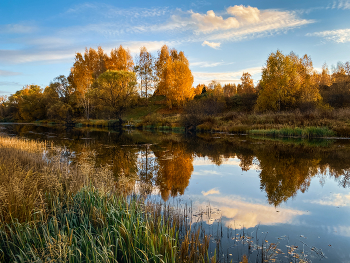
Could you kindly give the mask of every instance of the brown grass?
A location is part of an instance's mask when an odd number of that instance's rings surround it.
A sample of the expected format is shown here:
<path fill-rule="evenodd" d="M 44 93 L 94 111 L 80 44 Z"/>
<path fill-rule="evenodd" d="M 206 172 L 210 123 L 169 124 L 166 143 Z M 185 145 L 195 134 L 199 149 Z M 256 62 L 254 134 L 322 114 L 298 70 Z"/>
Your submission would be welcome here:
<path fill-rule="evenodd" d="M 26 221 L 36 212 L 46 210 L 46 204 L 45 199 L 47 194 L 59 195 L 76 192 L 89 182 L 103 191 L 107 188 L 115 187 L 115 185 L 111 171 L 106 168 L 94 168 L 94 163 L 88 162 L 88 158 L 83 158 L 81 162 L 75 165 L 69 165 L 63 155 L 63 149 L 56 147 L 47 147 L 47 143 L 4 136 L 0 136 L 0 217 L 2 221 L 10 221 L 11 218 L 15 218 L 20 221 Z"/>

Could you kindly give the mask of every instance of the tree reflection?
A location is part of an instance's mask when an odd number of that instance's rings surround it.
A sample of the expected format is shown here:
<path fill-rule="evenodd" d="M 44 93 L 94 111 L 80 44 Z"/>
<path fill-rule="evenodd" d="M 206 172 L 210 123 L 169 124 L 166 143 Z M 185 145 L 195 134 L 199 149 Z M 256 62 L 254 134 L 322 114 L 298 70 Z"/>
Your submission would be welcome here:
<path fill-rule="evenodd" d="M 136 187 L 144 196 L 152 193 L 153 187 L 159 189 L 163 199 L 167 200 L 170 196 L 182 195 L 188 185 L 193 169 L 193 157 L 204 157 L 216 165 L 221 165 L 231 158 L 237 157 L 240 161 L 239 165 L 243 171 L 247 171 L 257 164 L 260 168 L 260 189 L 266 192 L 268 202 L 276 206 L 294 196 L 299 192 L 305 192 L 308 188 L 312 179 L 316 174 L 321 184 L 325 183 L 327 179 L 332 178 L 342 187 L 350 187 L 350 141 L 343 140 L 325 144 L 305 143 L 299 141 L 290 143 L 285 141 L 270 140 L 260 141 L 246 137 L 219 135 L 223 138 L 214 138 L 209 134 L 203 134 L 199 136 L 187 136 L 171 134 L 147 133 L 135 131 L 129 134 L 124 132 L 98 129 L 75 129 L 68 130 L 63 127 L 38 127 L 30 125 L 9 125 L 1 129 L 6 133 L 34 139 L 53 141 L 55 145 L 65 147 L 73 155 L 68 157 L 73 162 L 79 162 L 91 160 L 96 167 L 107 165 L 113 172 L 117 183 L 128 182 L 128 193 Z"/>
<path fill-rule="evenodd" d="M 158 165 L 155 157 L 153 153 L 150 148 L 150 147 L 149 143 L 140 150 L 139 155 L 138 164 L 137 162 L 139 178 L 140 179 L 139 190 L 142 195 L 148 195 L 152 193 L 154 181 L 154 177 L 156 177 L 157 169 Z"/>
<path fill-rule="evenodd" d="M 310 168 L 318 166 L 319 160 L 315 159 L 309 160 L 308 159 L 296 158 L 288 153 L 277 151 L 272 152 L 264 152 L 257 157 L 259 158 L 261 171 L 259 176 L 261 180 L 260 185 L 261 190 L 265 190 L 267 195 L 269 204 L 277 206 L 282 202 L 286 201 L 291 197 L 295 196 L 299 189 L 303 194 L 307 190 L 310 185 L 311 178 L 317 174 L 315 170 Z"/>
<path fill-rule="evenodd" d="M 193 159 L 192 154 L 185 151 L 185 147 L 183 145 L 176 143 L 169 143 L 164 149 L 160 150 L 155 150 L 154 153 L 157 158 L 158 166 L 158 170 L 156 178 L 155 183 L 159 188 L 162 198 L 166 201 L 169 197 L 169 195 L 173 196 L 182 195 L 189 183 L 189 180 L 193 171 Z"/>

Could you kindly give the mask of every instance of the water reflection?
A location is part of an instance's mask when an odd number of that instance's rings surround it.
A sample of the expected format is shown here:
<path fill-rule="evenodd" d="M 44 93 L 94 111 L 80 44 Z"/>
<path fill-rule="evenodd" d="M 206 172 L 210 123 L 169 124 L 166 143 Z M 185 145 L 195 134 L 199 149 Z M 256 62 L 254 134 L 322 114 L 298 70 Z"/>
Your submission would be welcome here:
<path fill-rule="evenodd" d="M 180 135 L 172 135 L 135 132 L 129 133 L 96 129 L 67 129 L 55 127 L 50 128 L 27 125 L 16 125 L 12 126 L 5 126 L 5 133 L 32 138 L 49 140 L 65 146 L 75 153 L 74 159 L 86 158 L 85 152 L 93 153 L 96 158 L 96 165 L 109 165 L 116 178 L 125 177 L 138 184 L 138 189 L 145 195 L 150 194 L 155 187 L 165 201 L 171 196 L 183 195 L 193 173 L 194 165 L 215 165 L 220 166 L 225 164 L 238 165 L 244 173 L 252 169 L 259 171 L 260 189 L 266 193 L 268 203 L 276 207 L 300 193 L 305 193 L 309 187 L 312 178 L 317 177 L 322 185 L 327 178 L 333 178 L 338 182 L 339 186 L 345 188 L 350 186 L 350 165 L 348 161 L 350 154 L 350 147 L 349 142 L 336 142 L 327 147 L 319 147 L 313 143 L 308 142 L 306 146 L 300 143 L 282 143 L 274 141 L 257 141 L 245 137 L 227 136 L 213 139 L 210 135 L 191 137 Z M 206 172 L 214 176 L 216 175 L 211 169 Z"/>
<path fill-rule="evenodd" d="M 331 262 L 345 261 L 350 258 L 345 252 L 350 241 L 350 227 L 348 219 L 350 215 L 350 196 L 348 188 L 350 187 L 350 140 L 338 141 L 318 141 L 286 140 L 282 142 L 275 140 L 259 140 L 246 137 L 223 135 L 219 139 L 209 135 L 191 136 L 133 131 L 129 133 L 99 129 L 72 129 L 40 127 L 27 125 L 1 126 L 0 131 L 32 139 L 47 140 L 66 147 L 71 162 L 89 160 L 91 165 L 109 167 L 115 178 L 115 183 L 122 186 L 123 192 L 127 194 L 135 190 L 145 196 L 159 195 L 164 201 L 173 202 L 180 200 L 179 196 L 192 201 L 193 211 L 199 211 L 204 226 L 214 237 L 219 223 L 232 230 L 224 229 L 227 233 L 234 229 L 254 231 L 264 237 L 268 231 L 274 243 L 280 242 L 285 246 L 294 245 L 301 240 L 309 245 L 310 254 L 314 253 L 312 246 L 320 246 Z M 222 247 L 225 251 L 233 248 L 232 242 L 236 242 L 229 233 L 225 242 L 221 233 L 215 242 L 221 240 Z M 198 222 L 199 214 L 193 214 L 192 222 Z M 300 247 L 305 246 L 299 242 Z"/>
<path fill-rule="evenodd" d="M 186 152 L 185 145 L 180 143 L 172 142 L 168 142 L 165 147 L 163 147 L 160 149 L 154 149 L 154 154 L 157 158 L 158 168 L 157 174 L 155 180 L 155 184 L 159 189 L 163 200 L 168 200 L 170 194 L 173 198 L 178 195 L 183 195 L 185 190 L 189 183 L 190 178 L 193 171 L 193 157 L 191 153 Z"/>

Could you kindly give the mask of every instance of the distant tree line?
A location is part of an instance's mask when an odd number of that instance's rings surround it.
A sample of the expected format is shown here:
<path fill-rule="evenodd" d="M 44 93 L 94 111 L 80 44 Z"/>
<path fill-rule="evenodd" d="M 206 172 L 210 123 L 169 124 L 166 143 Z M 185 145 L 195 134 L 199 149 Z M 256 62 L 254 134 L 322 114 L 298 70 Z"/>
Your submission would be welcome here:
<path fill-rule="evenodd" d="M 200 84 L 193 88 L 193 76 L 189 67 L 189 63 L 184 53 L 164 45 L 155 58 L 143 46 L 134 62 L 130 52 L 121 46 L 111 50 L 110 54 L 105 53 L 102 47 L 86 49 L 84 54 L 76 53 L 75 60 L 68 77 L 61 75 L 57 77 L 44 89 L 36 85 L 27 85 L 13 95 L 0 97 L 0 120 L 12 120 L 29 121 L 46 119 L 68 121 L 78 118 L 100 118 L 107 119 L 116 118 L 121 120 L 123 115 L 128 108 L 147 104 L 149 97 L 156 95 L 164 95 L 169 108 L 176 107 L 185 108 L 185 113 L 196 114 L 200 111 L 206 115 L 218 114 L 224 110 L 251 111 L 263 112 L 268 111 L 312 110 L 318 108 L 328 109 L 350 107 L 350 62 L 339 63 L 330 70 L 325 63 L 322 68 L 322 72 L 315 71 L 310 57 L 306 55 L 300 57 L 292 52 L 287 55 L 278 50 L 270 54 L 262 70 L 261 80 L 255 86 L 251 75 L 247 72 L 243 72 L 240 84 L 229 83 L 222 86 L 219 82 L 213 81 L 208 84 Z"/>

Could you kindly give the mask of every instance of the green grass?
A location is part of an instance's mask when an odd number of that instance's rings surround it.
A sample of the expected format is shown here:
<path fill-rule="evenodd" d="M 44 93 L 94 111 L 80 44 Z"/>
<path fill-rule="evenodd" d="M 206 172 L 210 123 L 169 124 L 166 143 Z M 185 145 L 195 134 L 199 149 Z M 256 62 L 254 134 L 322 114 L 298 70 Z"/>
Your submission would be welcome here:
<path fill-rule="evenodd" d="M 61 197 L 48 195 L 48 211 L 44 213 L 33 213 L 33 220 L 25 223 L 18 223 L 15 219 L 7 224 L 0 224 L 0 262 L 45 262 L 49 261 L 62 262 L 172 262 L 210 262 L 207 255 L 208 239 L 203 244 L 199 239 L 199 232 L 191 236 L 188 231 L 182 231 L 184 222 L 169 211 L 173 211 L 168 207 L 151 204 L 146 204 L 141 200 L 133 198 L 128 199 L 112 194 L 105 194 L 92 187 L 83 188 L 74 195 Z M 191 255 L 188 244 L 189 237 L 195 241 L 191 245 L 196 253 Z"/>
<path fill-rule="evenodd" d="M 164 105 L 160 105 L 150 104 L 147 106 L 143 106 L 134 108 L 127 111 L 123 119 L 128 120 L 126 121 L 136 120 L 140 120 L 144 117 L 150 114 L 154 113 L 163 108 L 164 108 Z"/>
<path fill-rule="evenodd" d="M 285 137 L 294 137 L 311 138 L 330 137 L 335 135 L 335 132 L 331 130 L 327 127 L 308 127 L 302 128 L 296 127 L 294 128 L 288 127 L 280 129 L 267 129 L 251 130 L 250 129 L 249 134 L 255 136 L 257 135 L 262 136 L 271 136 L 278 137 L 276 136 Z"/>

